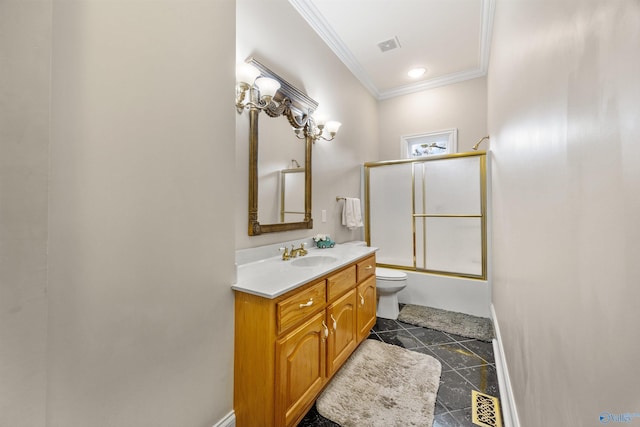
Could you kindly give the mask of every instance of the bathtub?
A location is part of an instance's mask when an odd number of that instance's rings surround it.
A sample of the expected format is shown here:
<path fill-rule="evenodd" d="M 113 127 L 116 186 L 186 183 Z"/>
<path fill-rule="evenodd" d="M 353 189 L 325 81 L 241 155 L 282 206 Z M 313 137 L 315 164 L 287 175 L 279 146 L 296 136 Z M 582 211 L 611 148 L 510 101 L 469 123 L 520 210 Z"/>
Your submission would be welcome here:
<path fill-rule="evenodd" d="M 407 274 L 407 287 L 398 294 L 399 303 L 420 305 L 464 313 L 476 316 L 491 318 L 491 295 L 489 281 L 424 273 L 404 270 Z"/>

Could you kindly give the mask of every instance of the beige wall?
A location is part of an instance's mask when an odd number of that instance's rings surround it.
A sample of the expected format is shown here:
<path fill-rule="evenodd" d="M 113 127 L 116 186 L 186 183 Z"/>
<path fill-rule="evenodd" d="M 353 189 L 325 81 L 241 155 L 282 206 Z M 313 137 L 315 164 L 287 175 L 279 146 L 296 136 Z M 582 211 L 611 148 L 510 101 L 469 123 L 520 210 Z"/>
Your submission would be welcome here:
<path fill-rule="evenodd" d="M 488 98 L 488 124 L 493 150 L 494 299 L 522 425 L 597 425 L 599 412 L 637 412 L 636 337 L 640 230 L 638 125 L 640 8 L 631 0 L 608 3 L 498 2 L 487 92 L 482 78 L 377 103 L 285 1 L 238 0 L 238 46 L 219 42 L 235 37 L 234 1 L 155 2 L 43 1 L 0 2 L 1 112 L 1 215 L 0 425 L 29 426 L 137 425 L 211 426 L 232 410 L 232 281 L 233 247 L 250 247 L 327 232 L 341 241 L 362 237 L 341 227 L 335 195 L 359 195 L 361 162 L 398 157 L 400 135 L 458 127 L 459 151 L 467 151 L 486 131 L 483 101 Z M 246 235 L 246 140 L 241 119 L 231 107 L 234 62 L 253 54 L 311 95 L 344 126 L 335 142 L 314 145 L 314 229 L 252 237 Z M 320 210 L 328 210 L 328 223 L 320 223 Z M 265 26 L 261 16 L 277 16 Z"/>
<path fill-rule="evenodd" d="M 232 410 L 233 364 L 233 318 L 231 284 L 233 276 L 233 209 L 220 209 L 220 201 L 233 199 L 234 189 L 227 178 L 234 174 L 234 112 L 232 108 L 235 55 L 232 41 L 235 34 L 235 3 L 231 1 L 122 1 L 0 2 L 1 13 L 2 98 L 2 257 L 0 426 L 212 426 Z M 44 257 L 48 233 L 48 259 Z"/>
<path fill-rule="evenodd" d="M 497 1 L 488 85 L 489 125 L 493 154 L 493 297 L 522 426 L 600 426 L 599 413 L 606 411 L 613 413 L 637 412 L 640 405 L 638 358 L 640 343 L 637 338 L 640 265 L 640 200 L 637 193 L 640 186 L 640 120 L 640 60 L 637 52 L 640 45 L 640 3 L 632 0 L 609 2 L 525 2 Z"/>
<path fill-rule="evenodd" d="M 29 1 L 0 1 L 0 263 L 0 426 L 22 427 L 43 426 L 45 420 L 47 305 L 46 288 L 47 254 L 47 185 L 48 178 L 50 61 L 51 57 L 51 0 Z"/>
<path fill-rule="evenodd" d="M 487 134 L 486 127 L 486 78 L 479 78 L 471 80 L 384 100 L 379 103 L 378 129 L 380 137 L 379 160 L 401 159 L 401 137 L 408 135 L 433 132 L 454 128 L 458 129 L 458 152 L 471 151 L 471 147 L 481 138 Z M 483 150 L 488 149 L 488 144 L 484 142 L 479 148 Z"/>
<path fill-rule="evenodd" d="M 329 233 L 339 242 L 364 238 L 362 229 L 351 231 L 340 225 L 342 203 L 336 203 L 335 196 L 360 197 L 360 167 L 364 161 L 377 159 L 378 132 L 375 126 L 377 109 L 377 102 L 363 87 L 286 0 L 237 0 L 238 19 L 237 24 L 237 58 L 239 63 L 252 55 L 294 85 L 300 88 L 319 103 L 318 111 L 324 111 L 333 119 L 343 123 L 338 135 L 333 142 L 320 141 L 313 146 L 313 229 L 274 233 L 251 237 L 247 235 L 248 121 L 245 114 L 237 116 L 236 161 L 236 180 L 239 185 L 235 202 L 236 208 L 236 244 L 238 249 L 258 246 L 312 236 L 318 233 Z M 290 130 L 282 137 L 290 139 L 292 144 L 301 143 Z M 327 223 L 321 223 L 321 210 L 327 210 Z M 264 16 L 272 18 L 265 23 Z M 260 114 L 260 120 L 264 120 L 265 114 Z M 291 159 L 283 158 L 284 164 Z"/>

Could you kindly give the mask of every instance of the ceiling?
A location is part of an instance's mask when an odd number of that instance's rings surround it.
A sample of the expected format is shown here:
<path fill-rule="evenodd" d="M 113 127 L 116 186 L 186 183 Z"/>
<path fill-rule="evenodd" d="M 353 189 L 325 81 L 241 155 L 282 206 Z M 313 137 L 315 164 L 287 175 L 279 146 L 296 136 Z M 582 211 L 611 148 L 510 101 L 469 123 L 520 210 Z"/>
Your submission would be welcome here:
<path fill-rule="evenodd" d="M 377 99 L 384 99 L 484 76 L 487 70 L 494 4 L 494 0 L 288 0 L 294 7 L 349 69 Z M 406 73 L 414 67 L 423 67 L 427 69 L 426 73 L 418 79 L 412 79 Z M 378 46 L 381 42 L 386 48 L 394 44 L 398 47 L 384 51 Z"/>

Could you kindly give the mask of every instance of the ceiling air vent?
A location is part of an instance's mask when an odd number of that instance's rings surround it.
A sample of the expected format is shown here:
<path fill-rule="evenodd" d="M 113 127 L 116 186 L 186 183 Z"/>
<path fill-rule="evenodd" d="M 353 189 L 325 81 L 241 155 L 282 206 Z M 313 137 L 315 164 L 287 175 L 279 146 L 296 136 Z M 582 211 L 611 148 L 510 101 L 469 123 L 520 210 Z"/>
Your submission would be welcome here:
<path fill-rule="evenodd" d="M 400 43 L 397 37 L 397 36 L 393 38 L 388 40 L 386 40 L 379 43 L 378 42 L 378 46 L 382 52 L 384 52 L 395 49 L 401 47 Z"/>

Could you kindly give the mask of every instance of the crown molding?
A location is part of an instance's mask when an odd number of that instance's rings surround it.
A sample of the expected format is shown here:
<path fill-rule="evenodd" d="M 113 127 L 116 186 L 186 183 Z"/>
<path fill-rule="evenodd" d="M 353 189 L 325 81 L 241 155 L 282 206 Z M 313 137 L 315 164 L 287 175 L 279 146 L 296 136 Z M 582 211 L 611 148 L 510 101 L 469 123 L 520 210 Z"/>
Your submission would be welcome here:
<path fill-rule="evenodd" d="M 361 83 L 377 100 L 381 100 L 434 88 L 480 77 L 486 76 L 489 60 L 491 38 L 495 5 L 495 0 L 481 0 L 482 4 L 480 43 L 479 50 L 478 67 L 472 69 L 420 81 L 414 84 L 406 85 L 397 88 L 382 92 L 378 89 L 363 67 L 358 61 L 315 6 L 313 0 L 289 0 L 290 3 L 307 22 L 335 54 Z"/>
<path fill-rule="evenodd" d="M 493 24 L 495 12 L 495 0 L 482 0 L 482 18 L 481 27 L 480 50 L 480 68 L 486 76 L 488 69 L 490 55 L 490 49 L 491 45 Z"/>
<path fill-rule="evenodd" d="M 379 91 L 360 63 L 356 59 L 340 38 L 315 6 L 312 0 L 289 0 L 290 3 L 315 31 L 334 53 L 347 67 L 365 87 L 369 91 L 377 98 L 379 95 Z"/>
<path fill-rule="evenodd" d="M 457 83 L 485 76 L 487 72 L 480 69 L 470 69 L 470 70 L 454 73 L 447 75 L 421 81 L 421 82 L 413 84 L 401 86 L 387 91 L 381 92 L 376 98 L 379 100 L 383 100 L 435 88 Z"/>

